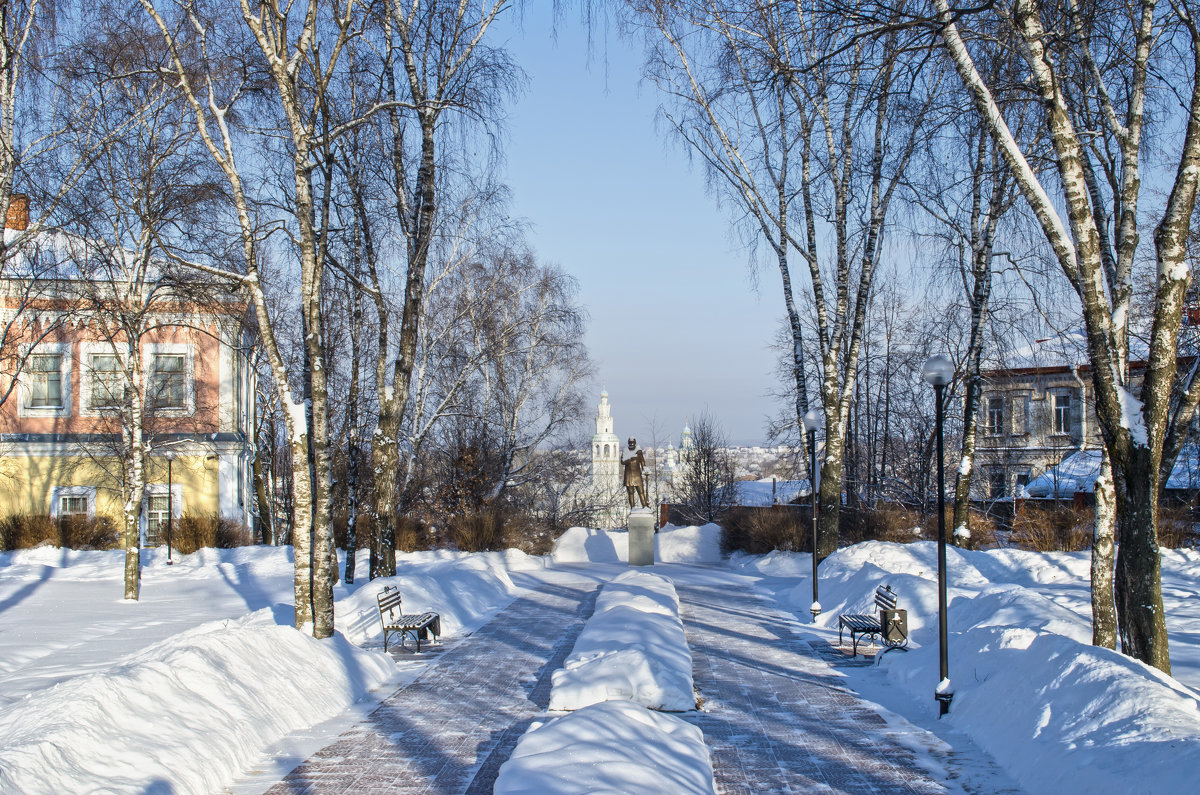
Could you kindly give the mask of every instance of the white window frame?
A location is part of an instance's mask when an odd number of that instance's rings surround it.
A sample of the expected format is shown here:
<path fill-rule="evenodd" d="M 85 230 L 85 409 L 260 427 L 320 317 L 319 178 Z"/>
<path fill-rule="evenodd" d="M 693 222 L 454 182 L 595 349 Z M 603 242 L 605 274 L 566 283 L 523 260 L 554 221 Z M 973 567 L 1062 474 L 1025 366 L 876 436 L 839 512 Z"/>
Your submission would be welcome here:
<path fill-rule="evenodd" d="M 123 354 L 116 351 L 110 343 L 80 343 L 80 415 L 90 417 L 108 416 L 119 410 L 121 406 L 93 407 L 91 402 L 93 382 L 91 362 L 94 355 L 115 356 L 124 368 L 126 359 Z M 127 382 L 124 387 L 129 388 Z"/>
<path fill-rule="evenodd" d="M 165 483 L 145 484 L 140 519 L 140 532 L 143 539 L 148 538 L 148 527 L 150 496 L 167 496 L 169 487 Z M 172 497 L 171 506 L 171 513 L 173 520 L 177 525 L 183 514 L 183 500 L 182 483 L 172 483 L 170 492 Z"/>
<path fill-rule="evenodd" d="M 95 518 L 97 487 L 83 486 L 57 486 L 51 488 L 50 516 L 54 519 L 61 518 L 60 505 L 62 497 L 85 497 L 87 501 L 87 517 L 90 521 Z"/>
<path fill-rule="evenodd" d="M 1051 427 L 1052 435 L 1061 436 L 1071 436 L 1075 427 L 1074 416 L 1074 397 L 1070 392 L 1064 391 L 1052 393 L 1051 400 Z M 1067 402 L 1066 408 L 1066 429 L 1060 429 L 1059 416 L 1059 400 L 1064 398 Z"/>
<path fill-rule="evenodd" d="M 195 361 L 194 346 L 186 343 L 151 343 L 143 346 L 143 372 L 146 395 L 145 399 L 148 409 L 157 416 L 174 417 L 185 417 L 195 414 Z M 154 408 L 153 381 L 155 358 L 160 355 L 182 355 L 184 359 L 184 406 L 180 408 Z"/>
<path fill-rule="evenodd" d="M 992 436 L 998 436 L 1004 434 L 1004 409 L 1005 399 L 1000 396 L 987 397 L 986 404 L 986 434 Z M 995 415 L 996 422 L 993 422 L 993 415 Z"/>
<path fill-rule="evenodd" d="M 18 417 L 71 417 L 72 395 L 72 360 L 70 343 L 44 343 L 33 345 L 27 344 L 22 346 L 21 353 L 24 362 L 28 362 L 30 357 L 40 355 L 60 355 L 60 368 L 62 405 L 58 407 L 35 407 L 30 405 L 32 397 L 29 373 L 23 365 L 18 383 Z"/>

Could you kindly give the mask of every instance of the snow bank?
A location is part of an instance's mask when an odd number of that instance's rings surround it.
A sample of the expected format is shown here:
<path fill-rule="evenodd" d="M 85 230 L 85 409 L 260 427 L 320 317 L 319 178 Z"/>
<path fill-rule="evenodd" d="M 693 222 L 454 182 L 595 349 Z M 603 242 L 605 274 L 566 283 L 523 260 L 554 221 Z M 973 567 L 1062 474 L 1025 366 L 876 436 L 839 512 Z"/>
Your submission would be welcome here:
<path fill-rule="evenodd" d="M 1194 771 L 1200 770 L 1200 694 L 1161 672 L 1113 651 L 1092 646 L 1089 616 L 1033 590 L 1045 584 L 1049 593 L 1059 593 L 1072 582 L 1086 581 L 1087 555 L 1052 555 L 1015 551 L 976 552 L 948 549 L 950 673 L 955 695 L 949 719 L 954 727 L 965 731 L 1031 792 L 1169 792 L 1195 789 Z M 906 545 L 870 542 L 840 550 L 821 564 L 821 601 L 831 607 L 817 622 L 832 627 L 842 612 L 871 612 L 874 586 L 884 582 L 892 585 L 908 613 L 912 646 L 908 654 L 888 654 L 879 661 L 893 687 L 900 687 L 918 708 L 929 710 L 938 674 L 936 547 L 931 541 Z M 793 607 L 811 597 L 810 584 L 804 582 L 784 596 Z"/>
<path fill-rule="evenodd" d="M 652 712 L 627 701 L 611 701 L 597 704 L 533 727 L 518 743 L 511 758 L 501 766 L 493 791 L 498 795 L 565 795 L 600 792 L 654 792 L 710 795 L 715 792 L 711 763 L 700 729 L 674 716 Z"/>
<path fill-rule="evenodd" d="M 695 706 L 691 656 L 679 614 L 679 603 L 673 584 L 665 577 L 641 571 L 628 571 L 607 584 L 598 599 L 593 616 L 588 620 L 563 668 L 552 675 L 550 710 L 575 710 L 608 700 L 629 700 L 652 709 L 675 711 L 693 710 Z"/>
<path fill-rule="evenodd" d="M 337 626 L 352 642 L 361 646 L 384 646 L 376 596 L 388 585 L 400 588 L 404 613 L 436 612 L 440 614 L 443 637 L 461 636 L 473 631 L 488 621 L 496 612 L 514 599 L 517 589 L 508 574 L 505 553 L 465 554 L 414 553 L 397 558 L 397 576 L 376 579 L 336 602 Z M 509 550 L 519 556 L 528 557 L 516 550 Z M 525 561 L 517 559 L 518 565 L 525 565 Z"/>
<path fill-rule="evenodd" d="M 655 534 L 655 560 L 659 563 L 715 564 L 722 562 L 720 525 L 711 524 L 681 527 L 666 525 Z M 550 559 L 556 564 L 619 562 L 628 562 L 628 532 L 575 527 L 568 530 L 556 540 Z"/>
<path fill-rule="evenodd" d="M 340 636 L 322 642 L 274 622 L 270 610 L 263 610 L 237 621 L 215 622 L 184 632 L 146 648 L 103 671 L 74 678 L 50 688 L 33 693 L 0 714 L 0 791 L 29 793 L 142 792 L 167 789 L 179 792 L 210 792 L 222 787 L 266 744 L 291 731 L 307 727 L 338 714 L 395 673 L 395 664 L 388 656 L 359 649 Z"/>

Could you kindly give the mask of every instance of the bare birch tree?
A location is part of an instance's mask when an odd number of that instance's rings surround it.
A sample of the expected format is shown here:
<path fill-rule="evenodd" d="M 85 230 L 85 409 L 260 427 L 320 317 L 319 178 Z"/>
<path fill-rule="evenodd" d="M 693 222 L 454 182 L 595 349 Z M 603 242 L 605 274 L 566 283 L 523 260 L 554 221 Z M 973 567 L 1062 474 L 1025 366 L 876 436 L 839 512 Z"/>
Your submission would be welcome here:
<path fill-rule="evenodd" d="M 938 33 L 946 53 L 973 99 L 973 109 L 994 137 L 1061 270 L 1080 299 L 1097 414 L 1111 470 L 1118 546 L 1114 587 L 1122 651 L 1164 671 L 1170 671 L 1156 526 L 1158 497 L 1164 466 L 1168 472 L 1200 398 L 1193 371 L 1177 372 L 1177 343 L 1184 300 L 1191 278 L 1185 247 L 1200 175 L 1200 34 L 1191 3 L 1161 4 L 1148 0 L 1131 5 L 1103 4 L 1083 8 L 1075 4 L 1017 0 L 967 14 L 953 10 L 947 0 L 934 0 Z M 1165 114 L 1179 130 L 1162 129 L 1159 150 L 1174 166 L 1154 233 L 1154 297 L 1146 320 L 1150 328 L 1145 370 L 1130 368 L 1131 304 L 1143 198 L 1142 149 L 1147 132 L 1147 100 L 1157 91 L 1167 91 L 1182 114 Z M 1041 136 L 1054 153 L 1052 174 L 1040 176 L 1025 145 L 1013 134 L 992 84 L 976 65 L 1009 42 L 1044 115 Z M 1177 377 L 1183 380 L 1174 405 L 1171 397 Z"/>
<path fill-rule="evenodd" d="M 795 377 L 804 379 L 800 323 L 793 304 L 788 251 L 807 265 L 816 316 L 816 348 L 821 356 L 816 389 L 825 415 L 827 443 L 820 481 L 819 557 L 830 555 L 837 547 L 846 428 L 855 390 L 855 378 L 876 268 L 883 253 L 889 208 L 911 160 L 934 91 L 899 58 L 905 41 L 902 33 L 869 43 L 855 28 L 822 23 L 805 3 L 763 2 L 746 5 L 710 1 L 632 4 L 651 23 L 663 41 L 652 57 L 652 78 L 679 108 L 679 116 L 668 116 L 679 135 L 701 157 L 723 190 L 775 246 L 791 328 Z M 806 387 L 796 383 L 798 425 Z"/>

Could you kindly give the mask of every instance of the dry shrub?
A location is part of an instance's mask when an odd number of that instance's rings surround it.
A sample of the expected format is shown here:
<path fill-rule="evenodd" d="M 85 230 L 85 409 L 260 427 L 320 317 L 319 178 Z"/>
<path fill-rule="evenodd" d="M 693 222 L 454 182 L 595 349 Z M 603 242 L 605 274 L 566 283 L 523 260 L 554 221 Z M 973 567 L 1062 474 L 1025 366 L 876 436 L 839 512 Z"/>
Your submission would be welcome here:
<path fill-rule="evenodd" d="M 172 548 L 182 554 L 191 554 L 202 548 L 232 548 L 252 544 L 251 531 L 244 525 L 220 518 L 213 514 L 198 515 L 186 513 L 172 526 L 171 541 Z"/>
<path fill-rule="evenodd" d="M 1168 505 L 1160 504 L 1158 514 L 1158 539 L 1160 547 L 1178 549 L 1195 547 L 1200 545 L 1200 535 L 1195 531 L 1196 525 L 1193 518 L 1191 506 L 1185 505 Z"/>
<path fill-rule="evenodd" d="M 896 504 L 883 504 L 864 512 L 865 521 L 860 537 L 855 540 L 876 540 L 897 543 L 910 543 L 936 537 L 936 523 L 932 535 L 928 532 L 925 521 L 919 512 Z"/>
<path fill-rule="evenodd" d="M 362 550 L 370 547 L 374 532 L 374 518 L 370 513 L 360 510 L 356 519 L 356 548 Z M 348 548 L 348 517 L 345 513 L 333 517 L 334 538 L 335 544 L 338 549 L 344 550 Z"/>
<path fill-rule="evenodd" d="M 1070 507 L 1051 504 L 1044 506 L 1032 505 L 1030 501 L 1025 501 L 1023 509 L 1013 517 L 1010 543 L 1023 549 L 1042 552 L 1063 551 L 1070 552 L 1088 550 L 1091 545 L 1093 511 L 1079 512 Z"/>
<path fill-rule="evenodd" d="M 421 520 L 408 516 L 403 516 L 398 518 L 395 524 L 394 544 L 397 551 L 404 552 L 411 552 L 429 549 L 433 546 L 430 528 Z M 369 546 L 369 538 L 360 533 L 360 546 Z M 364 545 L 363 541 L 368 541 Z"/>
<path fill-rule="evenodd" d="M 459 550 L 467 552 L 475 552 L 502 549 L 504 537 L 504 518 L 501 511 L 494 509 L 486 509 L 478 512 L 457 515 L 449 519 L 447 525 L 450 539 Z"/>
<path fill-rule="evenodd" d="M 740 550 L 750 554 L 765 554 L 773 550 L 794 551 L 811 551 L 811 532 L 807 532 L 809 514 L 808 509 L 789 506 L 773 506 L 768 508 L 734 507 L 721 516 L 723 551 L 727 553 Z"/>
<path fill-rule="evenodd" d="M 945 508 L 945 523 L 947 542 L 964 549 L 975 550 L 996 547 L 996 530 L 998 526 L 995 520 L 987 514 L 969 509 L 969 527 L 970 537 L 964 538 L 955 535 L 953 504 L 947 504 Z M 938 539 L 938 529 L 936 513 L 926 518 L 922 528 L 922 537 L 934 540 Z"/>
<path fill-rule="evenodd" d="M 552 551 L 555 534 L 553 526 L 548 522 L 523 514 L 511 514 L 506 517 L 503 533 L 504 549 L 518 549 L 530 555 L 545 555 Z"/>
<path fill-rule="evenodd" d="M 105 550 L 118 548 L 120 539 L 118 527 L 110 517 L 102 516 L 91 519 L 55 519 L 45 515 L 20 514 L 7 516 L 0 524 L 0 549 L 8 550 L 33 548 L 45 544 L 79 550 Z"/>

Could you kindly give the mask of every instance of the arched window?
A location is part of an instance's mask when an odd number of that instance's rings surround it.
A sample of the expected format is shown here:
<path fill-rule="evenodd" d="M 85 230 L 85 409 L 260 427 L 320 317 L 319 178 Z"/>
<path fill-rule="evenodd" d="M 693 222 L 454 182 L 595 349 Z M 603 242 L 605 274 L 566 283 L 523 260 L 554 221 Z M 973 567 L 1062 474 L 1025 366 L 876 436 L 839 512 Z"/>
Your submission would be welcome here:
<path fill-rule="evenodd" d="M 609 445 L 605 444 L 603 449 L 603 453 L 604 457 L 608 457 L 609 455 Z"/>
<path fill-rule="evenodd" d="M 600 455 L 600 445 L 596 445 L 595 451 L 595 455 L 598 456 Z"/>

